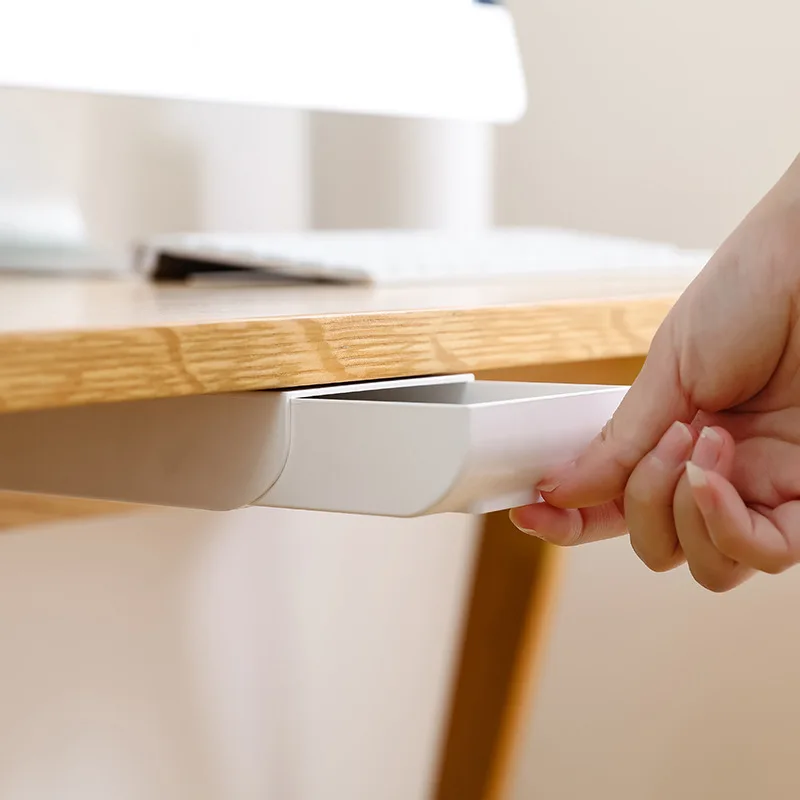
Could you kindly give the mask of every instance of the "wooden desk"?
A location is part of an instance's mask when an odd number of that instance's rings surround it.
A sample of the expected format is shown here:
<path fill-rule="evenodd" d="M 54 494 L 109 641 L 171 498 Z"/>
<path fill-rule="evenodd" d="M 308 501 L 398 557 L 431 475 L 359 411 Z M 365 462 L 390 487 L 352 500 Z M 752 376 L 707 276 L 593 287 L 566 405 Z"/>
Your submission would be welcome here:
<path fill-rule="evenodd" d="M 574 274 L 495 283 L 388 289 L 318 288 L 195 288 L 150 285 L 133 281 L 0 280 L 0 411 L 238 390 L 274 388 L 415 375 L 585 361 L 641 355 L 678 292 L 692 276 L 642 272 L 602 276 Z"/>
<path fill-rule="evenodd" d="M 239 391 L 477 370 L 485 378 L 623 383 L 633 380 L 657 327 L 693 274 L 685 271 L 643 270 L 597 274 L 572 273 L 496 282 L 386 289 L 156 286 L 129 279 L 87 281 L 0 278 L 0 412 L 227 391 Z M 444 745 L 437 794 L 438 800 L 500 800 L 504 795 L 534 660 L 538 657 L 549 598 L 554 582 L 555 553 L 512 529 L 505 514 L 487 516 L 476 566 L 462 649 Z M 53 519 L 119 512 L 118 504 L 0 494 L 0 528 Z"/>

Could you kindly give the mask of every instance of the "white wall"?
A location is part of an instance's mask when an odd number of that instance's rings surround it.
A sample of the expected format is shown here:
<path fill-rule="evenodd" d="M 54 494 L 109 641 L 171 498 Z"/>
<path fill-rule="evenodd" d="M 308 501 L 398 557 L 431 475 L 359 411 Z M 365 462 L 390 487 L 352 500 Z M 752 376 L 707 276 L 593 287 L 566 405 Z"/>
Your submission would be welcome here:
<path fill-rule="evenodd" d="M 515 800 L 570 800 L 587 797 L 609 800 L 710 800 L 790 800 L 800 795 L 800 777 L 795 763 L 800 699 L 797 683 L 800 660 L 797 614 L 800 603 L 800 573 L 796 570 L 778 577 L 761 576 L 730 594 L 714 596 L 694 584 L 685 570 L 657 576 L 638 562 L 625 539 L 621 539 L 575 551 L 569 558 L 543 676 L 531 708 L 531 716 L 511 797 Z"/>
<path fill-rule="evenodd" d="M 738 3 L 727 0 L 679 0 L 657 3 L 634 0 L 517 0 L 511 3 L 519 24 L 531 87 L 531 110 L 521 126 L 497 131 L 497 212 L 500 223 L 555 224 L 673 240 L 692 246 L 714 246 L 733 227 L 800 150 L 800 5 L 790 0 Z M 800 571 L 758 580 L 731 595 L 711 596 L 693 586 L 685 572 L 654 576 L 638 563 L 625 540 L 580 549 L 570 554 L 556 626 L 542 685 L 531 706 L 531 723 L 513 796 L 519 800 L 587 797 L 620 800 L 785 799 L 800 795 L 800 779 L 794 766 L 800 699 L 796 678 L 800 665 L 796 618 L 800 603 Z"/>
<path fill-rule="evenodd" d="M 144 798 L 151 800 L 424 800 L 434 769 L 475 536 L 473 523 L 465 517 L 400 522 L 255 509 L 224 515 L 168 510 L 125 518 L 60 524 L 0 537 L 0 797 L 4 800 Z M 8 162 L 32 187 L 78 193 L 91 237 L 119 249 L 141 234 L 173 229 L 271 230 L 315 225 L 485 225 L 491 208 L 489 131 L 471 126 L 377 122 L 371 127 L 334 117 L 313 119 L 295 112 L 10 92 L 0 94 L 0 121 L 15 121 L 4 129 Z"/>
<path fill-rule="evenodd" d="M 493 222 L 493 130 L 485 125 L 456 122 L 401 120 L 329 114 L 311 116 L 311 194 L 312 222 L 315 227 L 379 227 L 469 229 L 485 227 Z"/>
<path fill-rule="evenodd" d="M 0 796 L 3 800 L 104 799 L 135 800 L 338 800 L 426 798 L 437 746 L 472 539 L 461 518 L 397 522 L 254 509 L 230 514 L 165 511 L 118 519 L 58 524 L 0 537 Z"/>
<path fill-rule="evenodd" d="M 673 240 L 689 246 L 714 246 L 788 165 L 800 149 L 800 74 L 797 36 L 800 8 L 793 0 L 766 0 L 756 3 L 721 0 L 676 0 L 658 3 L 629 0 L 509 0 L 519 26 L 530 89 L 530 110 L 523 124 L 498 131 L 498 218 L 501 223 L 528 224 L 539 222 Z"/>

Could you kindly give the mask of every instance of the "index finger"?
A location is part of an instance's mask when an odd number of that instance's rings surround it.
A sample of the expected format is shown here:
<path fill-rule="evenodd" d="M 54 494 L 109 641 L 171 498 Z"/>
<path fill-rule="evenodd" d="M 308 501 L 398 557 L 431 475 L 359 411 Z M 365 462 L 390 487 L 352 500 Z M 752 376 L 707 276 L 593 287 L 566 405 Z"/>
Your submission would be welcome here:
<path fill-rule="evenodd" d="M 674 422 L 692 422 L 695 411 L 681 388 L 677 365 L 669 350 L 654 347 L 643 368 L 610 421 L 578 459 L 555 470 L 543 478 L 537 487 L 551 505 L 564 508 L 590 507 L 608 502 L 621 496 L 635 467 L 656 445 Z"/>

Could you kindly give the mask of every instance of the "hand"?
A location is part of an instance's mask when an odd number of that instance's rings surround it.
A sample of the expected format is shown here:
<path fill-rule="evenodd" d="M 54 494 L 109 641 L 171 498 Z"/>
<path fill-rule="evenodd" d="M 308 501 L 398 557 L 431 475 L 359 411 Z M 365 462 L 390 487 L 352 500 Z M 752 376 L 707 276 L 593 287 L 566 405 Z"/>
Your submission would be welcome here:
<path fill-rule="evenodd" d="M 632 548 L 649 568 L 663 572 L 686 561 L 696 581 L 712 591 L 725 591 L 743 582 L 754 570 L 777 573 L 800 561 L 800 157 L 773 189 L 737 228 L 675 305 L 657 333 L 644 367 L 606 428 L 577 460 L 556 469 L 538 485 L 545 502 L 514 510 L 511 517 L 519 528 L 556 544 L 574 545 L 629 533 Z"/>

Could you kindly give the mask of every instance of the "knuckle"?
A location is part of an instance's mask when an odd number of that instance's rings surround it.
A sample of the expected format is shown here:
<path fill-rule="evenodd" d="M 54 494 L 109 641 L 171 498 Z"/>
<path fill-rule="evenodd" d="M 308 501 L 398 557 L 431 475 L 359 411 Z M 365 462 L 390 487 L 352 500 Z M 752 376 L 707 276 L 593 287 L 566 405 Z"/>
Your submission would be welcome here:
<path fill-rule="evenodd" d="M 550 532 L 547 536 L 540 536 L 550 544 L 560 547 L 572 547 L 583 543 L 586 531 L 582 514 L 579 509 L 566 509 L 564 516 L 565 525 L 557 531 Z"/>
<path fill-rule="evenodd" d="M 650 540 L 654 537 L 640 535 L 635 531 L 631 531 L 629 539 L 631 547 L 638 558 L 647 568 L 656 573 L 662 573 L 671 571 L 684 562 L 683 554 L 679 545 L 659 547 Z"/>
<path fill-rule="evenodd" d="M 626 435 L 626 426 L 620 423 L 621 412 L 618 410 L 606 423 L 597 438 L 597 442 L 603 449 L 606 457 L 610 462 L 610 468 L 627 475 L 631 474 L 644 455 L 638 442 Z"/>
<path fill-rule="evenodd" d="M 747 547 L 742 547 L 742 540 L 748 538 L 732 530 L 724 528 L 714 530 L 714 544 L 717 550 L 724 556 L 747 567 L 766 574 L 775 575 L 781 574 L 796 563 L 792 555 L 788 550 L 779 551 L 775 548 L 769 548 L 749 543 Z"/>
<path fill-rule="evenodd" d="M 640 471 L 636 470 L 627 483 L 625 490 L 625 505 L 626 509 L 630 507 L 647 507 L 654 503 L 658 495 L 660 494 L 654 481 Z"/>
<path fill-rule="evenodd" d="M 780 556 L 766 557 L 757 560 L 761 563 L 753 564 L 754 568 L 766 574 L 774 575 L 778 575 L 784 572 L 794 565 L 795 562 L 787 555 Z"/>
<path fill-rule="evenodd" d="M 642 509 L 645 514 L 647 509 L 672 507 L 675 497 L 677 488 L 681 480 L 684 465 L 666 465 L 651 451 L 641 459 L 629 477 L 625 489 L 626 509 L 629 505 L 634 508 Z"/>
<path fill-rule="evenodd" d="M 638 468 L 627 484 L 624 499 L 624 503 L 631 547 L 637 556 L 651 571 L 659 573 L 672 570 L 683 562 L 683 554 L 675 530 L 672 505 L 666 501 L 667 494 L 662 486 L 647 476 L 645 471 Z"/>
<path fill-rule="evenodd" d="M 695 566 L 690 565 L 690 571 L 695 581 L 703 588 L 713 593 L 725 593 L 738 586 L 741 581 L 741 577 L 737 571 L 733 569 L 712 569 Z"/>

